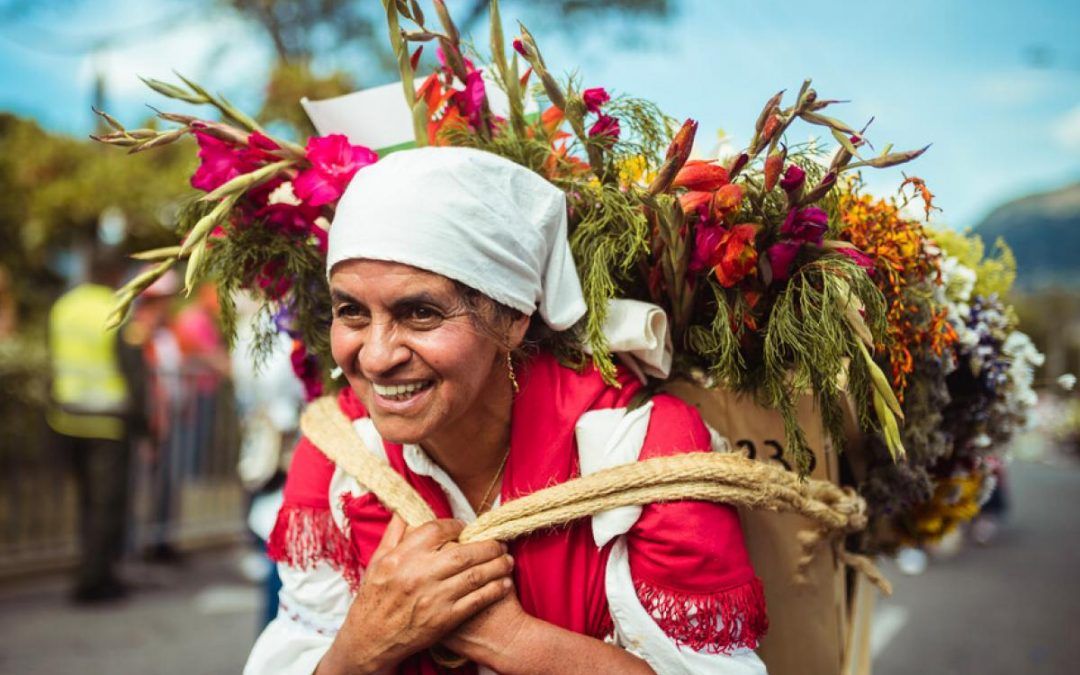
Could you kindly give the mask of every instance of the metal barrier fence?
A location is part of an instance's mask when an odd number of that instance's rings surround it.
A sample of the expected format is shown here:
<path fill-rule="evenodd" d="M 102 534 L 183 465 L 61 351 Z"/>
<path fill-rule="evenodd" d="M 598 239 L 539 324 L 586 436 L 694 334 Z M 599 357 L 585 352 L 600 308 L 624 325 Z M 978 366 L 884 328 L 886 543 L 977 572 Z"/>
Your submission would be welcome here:
<path fill-rule="evenodd" d="M 128 555 L 137 555 L 161 544 L 183 549 L 235 540 L 245 535 L 246 498 L 236 475 L 240 433 L 232 387 L 203 369 L 187 368 L 179 371 L 158 373 L 158 431 L 155 440 L 134 445 L 131 453 L 125 547 Z M 79 542 L 78 491 L 70 457 L 61 449 L 58 437 L 46 427 L 42 410 L 30 411 L 18 443 L 0 442 L 0 578 L 71 566 L 78 560 Z"/>

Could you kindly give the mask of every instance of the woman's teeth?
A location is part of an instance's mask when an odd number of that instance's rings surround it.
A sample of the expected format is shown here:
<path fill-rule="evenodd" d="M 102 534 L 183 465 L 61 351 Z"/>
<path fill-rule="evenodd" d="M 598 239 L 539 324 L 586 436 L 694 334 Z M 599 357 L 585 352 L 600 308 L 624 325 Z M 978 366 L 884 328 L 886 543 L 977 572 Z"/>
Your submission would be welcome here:
<path fill-rule="evenodd" d="M 418 392 L 429 387 L 433 381 L 422 382 L 398 385 L 380 385 L 372 382 L 372 385 L 375 391 L 379 396 L 392 400 L 406 400 Z"/>

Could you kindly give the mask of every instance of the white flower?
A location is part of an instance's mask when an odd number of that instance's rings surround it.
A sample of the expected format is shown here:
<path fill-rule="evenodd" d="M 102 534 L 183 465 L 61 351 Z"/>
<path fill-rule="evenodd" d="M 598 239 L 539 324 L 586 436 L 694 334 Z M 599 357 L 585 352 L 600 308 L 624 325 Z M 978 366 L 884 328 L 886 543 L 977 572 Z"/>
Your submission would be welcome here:
<path fill-rule="evenodd" d="M 268 198 L 268 205 L 283 204 L 294 206 L 301 205 L 301 201 L 295 194 L 292 181 L 285 181 L 271 192 Z"/>

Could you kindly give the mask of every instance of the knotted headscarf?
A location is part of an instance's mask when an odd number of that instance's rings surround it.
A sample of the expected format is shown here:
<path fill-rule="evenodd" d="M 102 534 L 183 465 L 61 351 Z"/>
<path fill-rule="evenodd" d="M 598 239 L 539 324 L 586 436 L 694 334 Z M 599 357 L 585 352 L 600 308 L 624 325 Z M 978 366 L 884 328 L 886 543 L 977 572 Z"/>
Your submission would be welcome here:
<path fill-rule="evenodd" d="M 505 305 L 531 316 L 535 310 L 555 331 L 569 328 L 587 312 L 567 238 L 567 216 L 564 192 L 529 169 L 494 154 L 463 147 L 428 147 L 397 152 L 358 172 L 340 200 L 329 236 L 327 273 L 340 261 L 359 258 L 396 262 L 427 270 L 460 282 Z"/>

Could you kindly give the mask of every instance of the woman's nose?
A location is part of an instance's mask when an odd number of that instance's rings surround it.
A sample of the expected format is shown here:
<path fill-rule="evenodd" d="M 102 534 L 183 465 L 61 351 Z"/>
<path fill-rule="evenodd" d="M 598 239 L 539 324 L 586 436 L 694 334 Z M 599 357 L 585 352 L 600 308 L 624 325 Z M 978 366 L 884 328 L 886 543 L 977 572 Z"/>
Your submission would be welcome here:
<path fill-rule="evenodd" d="M 383 376 L 406 363 L 411 355 L 411 351 L 399 338 L 398 331 L 393 321 L 387 322 L 372 322 L 369 328 L 367 337 L 357 355 L 358 363 L 363 374 L 369 378 Z"/>

